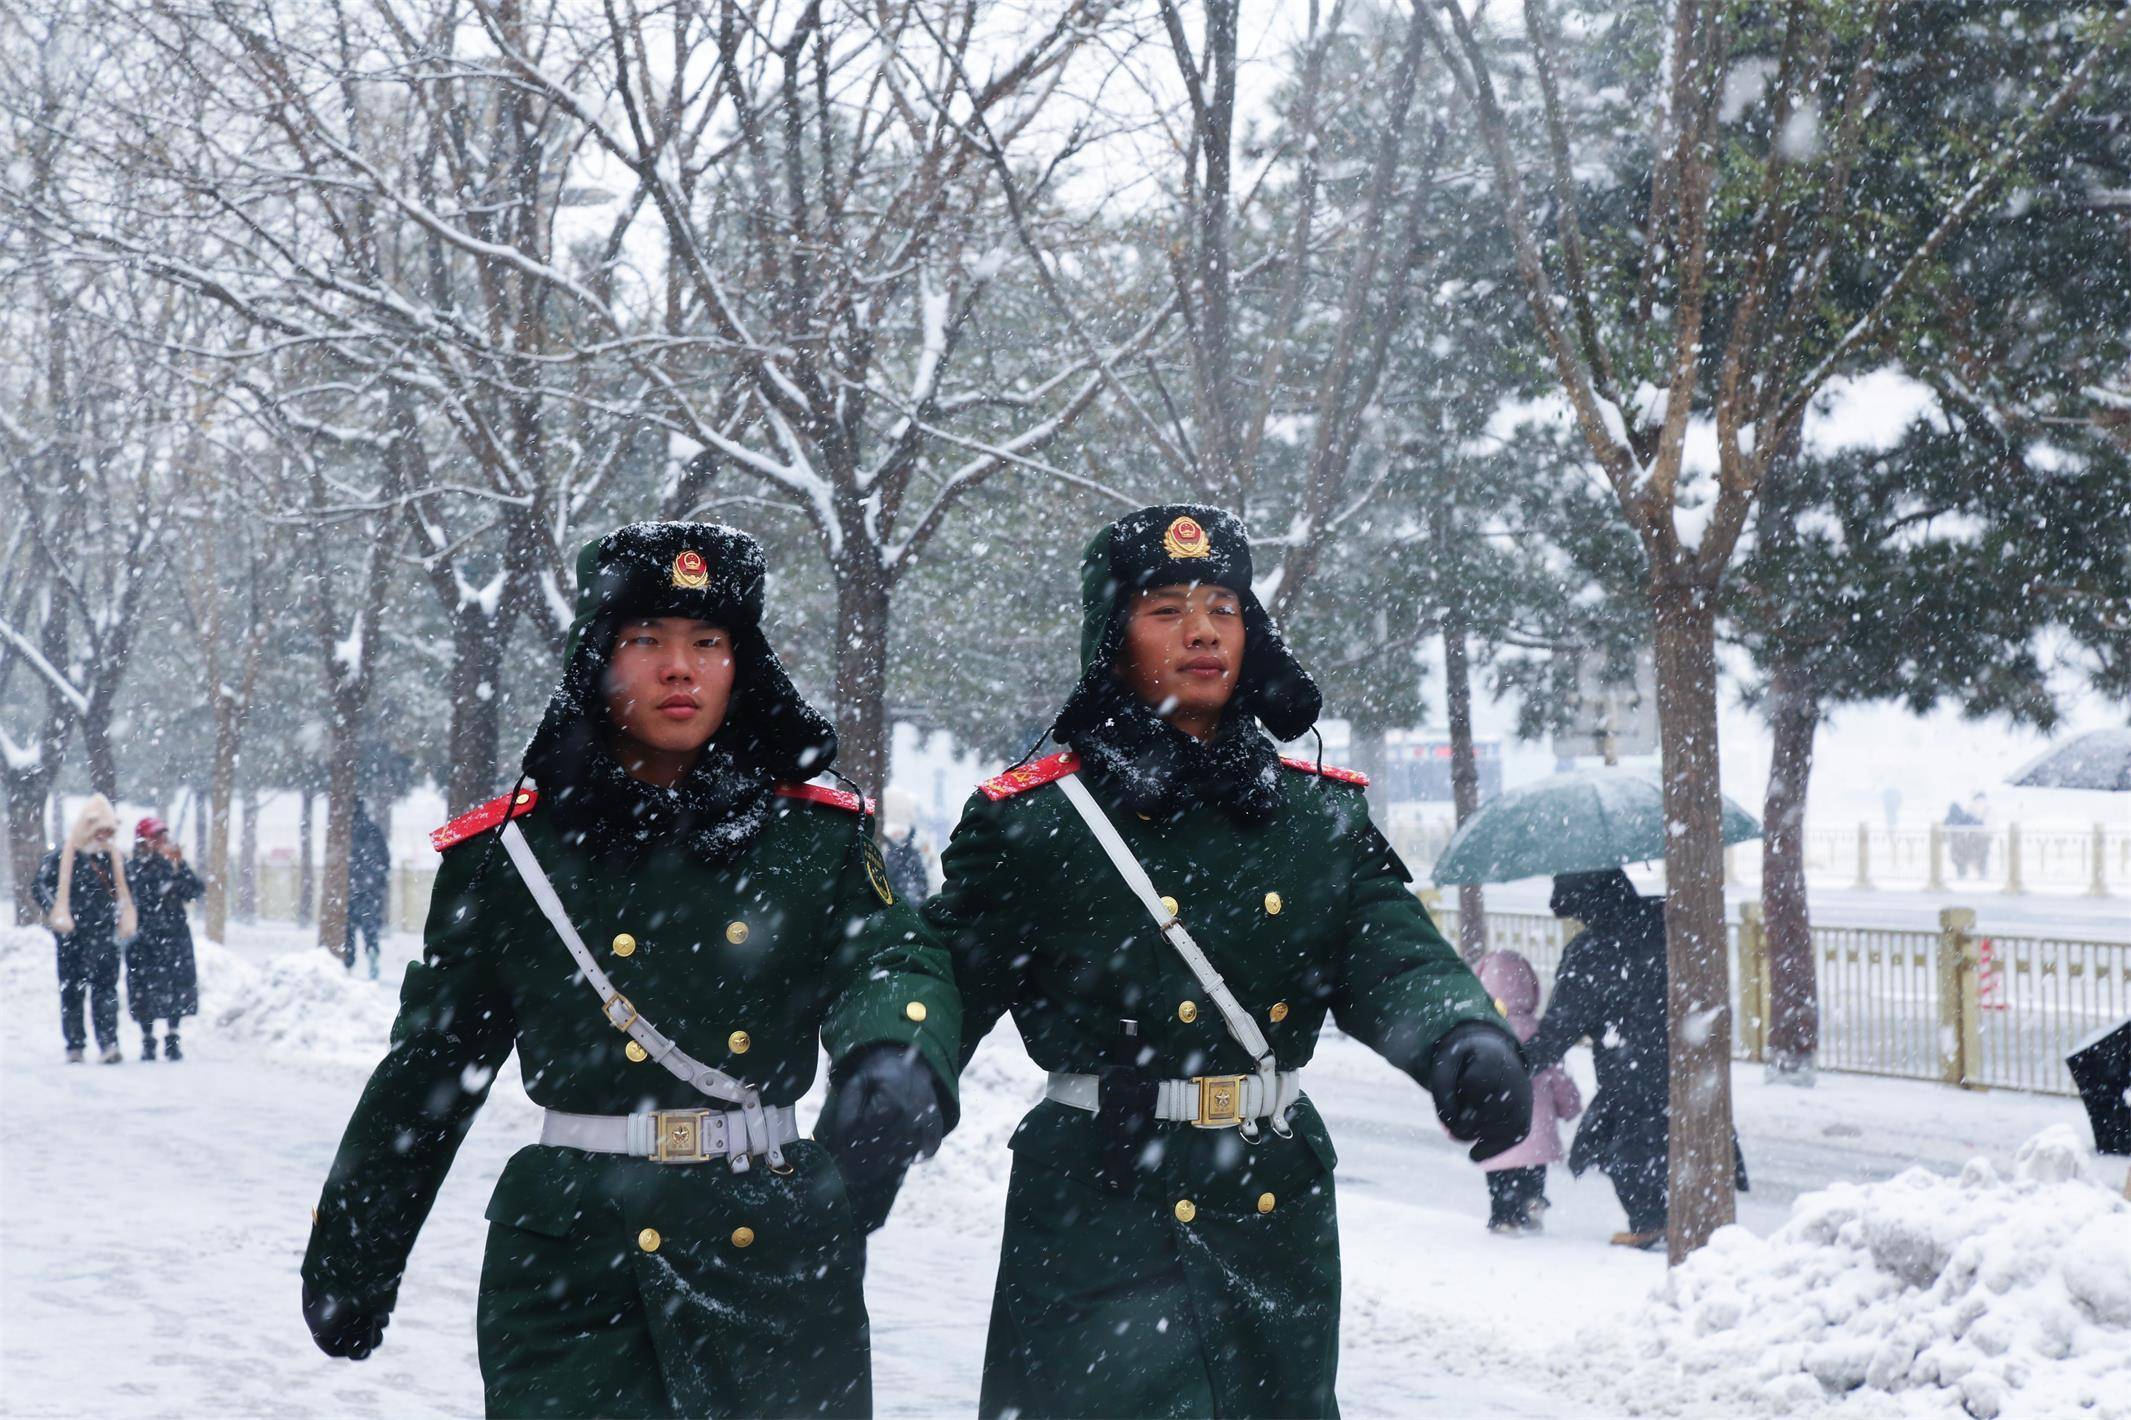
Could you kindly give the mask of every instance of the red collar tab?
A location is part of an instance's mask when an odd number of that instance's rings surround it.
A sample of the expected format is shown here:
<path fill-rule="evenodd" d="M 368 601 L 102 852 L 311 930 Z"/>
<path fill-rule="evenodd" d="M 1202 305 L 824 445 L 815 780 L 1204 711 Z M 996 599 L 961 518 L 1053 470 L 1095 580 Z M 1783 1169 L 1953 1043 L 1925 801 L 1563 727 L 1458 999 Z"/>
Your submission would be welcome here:
<path fill-rule="evenodd" d="M 1071 751 L 1062 751 L 1025 765 L 1010 769 L 981 783 L 978 788 L 989 800 L 999 801 L 1055 781 L 1078 770 L 1081 766 L 1077 754 Z"/>
<path fill-rule="evenodd" d="M 1329 765 L 1320 766 L 1315 760 L 1283 756 L 1280 761 L 1287 768 L 1304 773 L 1319 774 L 1328 779 L 1366 788 L 1370 782 L 1368 776 L 1358 771 Z"/>
<path fill-rule="evenodd" d="M 516 793 L 499 796 L 473 809 L 431 832 L 430 841 L 435 851 L 442 852 L 495 827 L 506 819 L 522 816 L 532 811 L 538 800 L 538 790 L 522 789 Z"/>
<path fill-rule="evenodd" d="M 808 783 L 779 783 L 774 786 L 774 792 L 781 797 L 805 801 L 838 808 L 853 813 L 876 813 L 876 802 L 870 795 L 861 800 L 859 795 L 845 790 Z"/>

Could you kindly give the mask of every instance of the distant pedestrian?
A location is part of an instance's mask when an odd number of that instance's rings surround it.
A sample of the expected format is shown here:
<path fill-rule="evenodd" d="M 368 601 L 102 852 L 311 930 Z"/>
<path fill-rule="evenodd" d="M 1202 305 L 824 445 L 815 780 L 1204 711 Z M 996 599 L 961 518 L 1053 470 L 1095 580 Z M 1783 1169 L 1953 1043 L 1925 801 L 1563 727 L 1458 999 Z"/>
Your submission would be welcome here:
<path fill-rule="evenodd" d="M 142 1031 L 142 1061 L 156 1060 L 155 1021 L 166 1021 L 162 1051 L 165 1061 L 182 1060 L 179 1029 L 182 1018 L 198 1014 L 196 959 L 185 905 L 201 897 L 205 889 L 161 819 L 144 816 L 136 825 L 134 854 L 127 875 L 138 907 L 139 932 L 125 950 L 128 1011 Z"/>
<path fill-rule="evenodd" d="M 1543 1217 L 1549 1206 L 1545 1193 L 1547 1167 L 1564 1159 L 1557 1122 L 1575 1119 L 1584 1108 L 1579 1090 L 1562 1067 L 1554 1064 L 1534 1074 L 1531 1130 L 1523 1142 L 1482 1162 L 1491 1200 L 1489 1231 L 1506 1234 L 1537 1233 L 1543 1230 Z M 1530 961 L 1518 953 L 1504 950 L 1487 953 L 1475 964 L 1475 973 L 1520 1041 L 1529 1041 L 1538 1030 L 1539 979 Z"/>
<path fill-rule="evenodd" d="M 343 953 L 345 967 L 353 973 L 358 932 L 364 938 L 370 980 L 379 978 L 380 939 L 389 888 L 390 858 L 389 847 L 381 829 L 368 814 L 365 803 L 359 798 L 354 807 L 351 842 L 348 911 Z"/>
<path fill-rule="evenodd" d="M 1959 878 L 1965 879 L 1972 871 L 1979 878 L 1988 876 L 1991 841 L 1988 827 L 1990 807 L 1986 796 L 1978 791 L 1965 805 L 1950 802 L 1944 821 L 1947 831 L 1949 854 Z"/>
<path fill-rule="evenodd" d="M 82 1062 L 88 1037 L 82 1020 L 85 1000 L 103 1063 L 119 1064 L 117 985 L 121 942 L 133 938 L 139 923 L 122 861 L 113 848 L 119 826 L 110 800 L 99 794 L 91 796 L 72 825 L 63 845 L 44 856 L 32 890 L 55 936 L 63 1033 L 68 1063 Z"/>
<path fill-rule="evenodd" d="M 1627 1228 L 1611 1237 L 1615 1245 L 1648 1249 L 1663 1241 L 1667 1225 L 1669 1082 L 1666 928 L 1662 901 L 1639 897 L 1625 873 L 1618 869 L 1556 876 L 1550 906 L 1555 916 L 1580 921 L 1583 929 L 1565 946 L 1547 1012 L 1525 1048 L 1528 1065 L 1536 1073 L 1559 1064 L 1568 1050 L 1586 1038 L 1591 1042 L 1598 1088 L 1571 1147 L 1568 1163 L 1574 1175 L 1595 1167 L 1609 1176 L 1627 1216 Z M 1739 1188 L 1747 1187 L 1742 1158 L 1736 1164 Z"/>
<path fill-rule="evenodd" d="M 884 867 L 891 885 L 899 897 L 915 906 L 923 903 L 931 894 L 932 884 L 927 846 L 921 840 L 916 821 L 916 803 L 907 792 L 891 789 L 883 794 L 882 830 Z"/>

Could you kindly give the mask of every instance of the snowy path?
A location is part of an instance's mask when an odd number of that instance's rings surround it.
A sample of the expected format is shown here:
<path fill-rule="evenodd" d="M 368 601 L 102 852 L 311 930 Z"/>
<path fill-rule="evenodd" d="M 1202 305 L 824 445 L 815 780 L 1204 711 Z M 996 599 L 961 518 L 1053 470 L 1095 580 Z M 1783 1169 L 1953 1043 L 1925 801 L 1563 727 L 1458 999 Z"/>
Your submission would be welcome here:
<path fill-rule="evenodd" d="M 277 932 L 243 934 L 230 952 L 202 951 L 208 1013 L 188 1031 L 185 1064 L 60 1065 L 48 937 L 0 931 L 0 1001 L 22 1025 L 0 1041 L 0 1410 L 11 1415 L 471 1415 L 481 1408 L 472 1326 L 487 1194 L 506 1157 L 534 1132 L 534 1112 L 509 1069 L 470 1135 L 419 1244 L 383 1351 L 361 1366 L 327 1361 L 312 1348 L 298 1315 L 296 1273 L 319 1180 L 392 1013 L 392 992 L 339 975 Z M 1484 1233 L 1484 1183 L 1437 1129 L 1422 1093 L 1350 1042 L 1329 1040 L 1311 1077 L 1342 1154 L 1340 1193 L 1346 1286 L 1340 1396 L 1347 1415 L 1557 1415 L 1718 1412 L 1689 1402 L 1650 1407 L 1618 1395 L 1606 1354 L 1560 1369 L 1586 1328 L 1632 1311 L 1665 1273 L 1661 1258 L 1606 1248 L 1619 1216 L 1604 1180 L 1554 1171 L 1548 1236 L 1509 1242 Z M 884 1416 L 973 1415 L 1004 1192 L 1006 1138 L 1039 1080 L 1007 1030 L 988 1042 L 967 1080 L 965 1125 L 913 1180 L 892 1224 L 874 1239 L 868 1282 L 879 1409 Z M 1766 1232 L 1798 1193 L 1836 1179 L 1882 1179 L 1917 1161 L 1950 1171 L 1978 1153 L 2005 1165 L 2030 1133 L 2077 1113 L 2069 1100 L 1955 1093 L 1930 1085 L 1827 1076 L 1812 1093 L 1765 1087 L 1743 1067 L 1737 1074 L 1739 1127 L 1756 1185 L 1741 1220 Z M 415 943 L 400 937 L 387 955 L 403 961 Z"/>

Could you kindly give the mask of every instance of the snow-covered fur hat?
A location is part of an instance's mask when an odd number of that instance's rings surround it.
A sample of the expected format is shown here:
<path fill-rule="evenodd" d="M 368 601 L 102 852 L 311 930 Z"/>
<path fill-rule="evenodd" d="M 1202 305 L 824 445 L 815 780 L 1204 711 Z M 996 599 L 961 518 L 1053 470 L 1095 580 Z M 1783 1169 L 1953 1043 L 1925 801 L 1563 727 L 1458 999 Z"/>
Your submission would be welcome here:
<path fill-rule="evenodd" d="M 806 779 L 827 769 L 835 757 L 836 739 L 832 724 L 800 695 L 761 630 L 766 566 L 760 545 L 745 533 L 715 524 L 639 521 L 584 545 L 578 556 L 578 596 L 566 642 L 562 679 L 526 752 L 523 768 L 538 780 L 542 761 L 553 771 L 557 751 L 587 726 L 604 739 L 603 677 L 617 628 L 627 620 L 682 615 L 719 624 L 732 636 L 736 668 L 730 708 L 714 742 L 739 761 L 777 780 Z"/>
<path fill-rule="evenodd" d="M 1257 718 L 1278 740 L 1296 739 L 1315 723 L 1323 702 L 1318 687 L 1296 659 L 1252 590 L 1252 565 L 1248 535 L 1241 521 L 1227 511 L 1203 505 L 1178 503 L 1153 506 L 1131 513 L 1098 531 L 1083 553 L 1081 580 L 1083 619 L 1081 646 L 1082 679 L 1053 723 L 1052 736 L 1066 744 L 1108 713 L 1111 681 L 1134 596 L 1147 589 L 1180 583 L 1204 583 L 1224 586 L 1240 597 L 1247 647 L 1231 706 Z"/>
<path fill-rule="evenodd" d="M 560 682 L 523 756 L 522 770 L 536 781 L 566 840 L 603 852 L 632 853 L 678 838 L 706 861 L 724 861 L 742 853 L 768 818 L 772 782 L 804 779 L 829 768 L 837 743 L 831 723 L 801 697 L 760 629 L 766 571 L 760 546 L 744 533 L 712 524 L 647 522 L 628 525 L 583 547 L 578 560 L 579 591 Z M 691 617 L 721 625 L 731 636 L 736 672 L 725 721 L 688 774 L 676 785 L 663 788 L 631 779 L 607 747 L 609 732 L 603 682 L 617 629 L 627 621 L 665 616 Z"/>

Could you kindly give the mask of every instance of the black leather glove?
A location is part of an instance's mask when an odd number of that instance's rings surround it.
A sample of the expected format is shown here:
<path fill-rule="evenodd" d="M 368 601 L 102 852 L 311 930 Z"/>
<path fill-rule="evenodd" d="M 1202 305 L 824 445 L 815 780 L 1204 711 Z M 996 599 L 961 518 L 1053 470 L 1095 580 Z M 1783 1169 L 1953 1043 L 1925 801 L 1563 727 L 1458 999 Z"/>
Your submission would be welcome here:
<path fill-rule="evenodd" d="M 916 1049 L 881 1043 L 856 1052 L 836 1071 L 818 1135 L 852 1186 L 861 1188 L 898 1175 L 916 1160 L 929 1157 L 938 1150 L 946 1127 L 936 1077 Z"/>
<path fill-rule="evenodd" d="M 1477 1163 L 1508 1150 L 1526 1137 L 1531 1127 L 1532 1086 L 1516 1041 L 1505 1029 L 1468 1020 L 1449 1029 L 1436 1044 L 1425 1078 L 1441 1122 L 1455 1139 L 1474 1142 L 1468 1156 Z"/>
<path fill-rule="evenodd" d="M 329 1356 L 363 1360 L 381 1345 L 382 1334 L 389 1321 L 389 1313 L 370 1314 L 357 1310 L 348 1300 L 318 1293 L 307 1282 L 302 1289 L 302 1307 L 306 1322 L 319 1349 Z"/>

